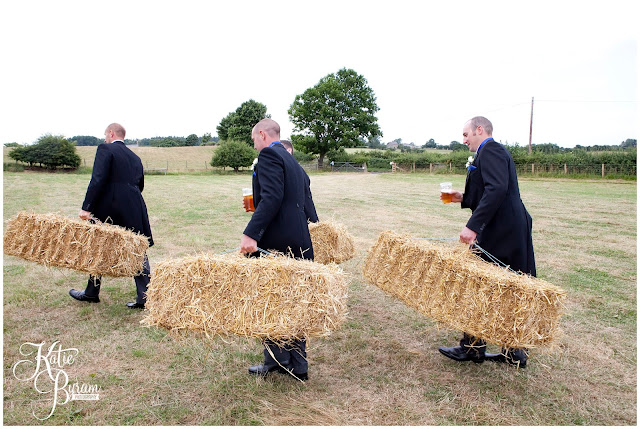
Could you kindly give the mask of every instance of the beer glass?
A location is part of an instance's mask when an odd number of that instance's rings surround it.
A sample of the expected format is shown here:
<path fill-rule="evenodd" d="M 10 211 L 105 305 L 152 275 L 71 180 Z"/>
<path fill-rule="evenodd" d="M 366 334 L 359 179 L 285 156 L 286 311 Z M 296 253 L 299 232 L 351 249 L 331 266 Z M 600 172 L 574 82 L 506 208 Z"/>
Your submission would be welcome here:
<path fill-rule="evenodd" d="M 452 201 L 452 193 L 453 191 L 451 182 L 442 182 L 444 183 L 440 183 L 441 191 L 441 199 L 445 204 L 453 202 Z"/>
<path fill-rule="evenodd" d="M 255 211 L 253 199 L 252 190 L 251 188 L 242 188 L 243 198 L 243 206 L 245 210 L 245 212 L 253 212 Z"/>

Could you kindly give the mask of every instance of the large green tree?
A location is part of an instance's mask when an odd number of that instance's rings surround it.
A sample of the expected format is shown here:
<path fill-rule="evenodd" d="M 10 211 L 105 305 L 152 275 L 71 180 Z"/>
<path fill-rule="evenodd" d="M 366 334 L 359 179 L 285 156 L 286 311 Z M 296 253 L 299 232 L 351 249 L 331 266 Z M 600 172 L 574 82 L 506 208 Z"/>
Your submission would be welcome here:
<path fill-rule="evenodd" d="M 252 165 L 253 161 L 258 155 L 257 151 L 243 142 L 237 141 L 229 140 L 220 144 L 215 151 L 210 165 L 217 167 L 232 167 L 237 172 L 240 167 L 248 167 Z"/>
<path fill-rule="evenodd" d="M 8 156 L 15 160 L 28 163 L 32 165 L 36 163 L 46 166 L 47 168 L 54 169 L 59 166 L 68 166 L 76 169 L 80 164 L 81 160 L 77 154 L 75 146 L 62 136 L 44 135 L 33 145 L 21 147 L 17 147 L 10 152 Z"/>
<path fill-rule="evenodd" d="M 297 95 L 288 112 L 291 121 L 295 127 L 294 131 L 302 133 L 303 138 L 291 136 L 293 140 L 297 143 L 296 147 L 306 152 L 320 155 L 318 162 L 321 168 L 325 155 L 332 150 L 336 150 L 340 147 L 354 147 L 360 144 L 360 138 L 369 139 L 382 136 L 375 114 L 379 110 L 373 90 L 369 87 L 365 78 L 351 69 L 345 68 L 324 77 L 314 87 L 307 89 L 302 95 Z"/>
<path fill-rule="evenodd" d="M 251 138 L 251 132 L 255 124 L 261 120 L 270 117 L 267 113 L 267 107 L 263 104 L 251 99 L 243 103 L 237 108 L 235 112 L 231 112 L 224 118 L 221 121 L 217 128 L 218 135 L 221 140 L 232 140 L 246 142 L 248 145 L 253 146 L 253 142 Z"/>

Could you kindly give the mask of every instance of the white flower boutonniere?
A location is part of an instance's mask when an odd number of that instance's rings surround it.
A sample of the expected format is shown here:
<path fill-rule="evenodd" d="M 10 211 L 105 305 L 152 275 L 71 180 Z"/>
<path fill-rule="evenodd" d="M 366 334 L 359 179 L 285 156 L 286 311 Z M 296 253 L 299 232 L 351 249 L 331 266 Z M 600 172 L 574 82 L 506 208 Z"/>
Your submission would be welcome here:
<path fill-rule="evenodd" d="M 258 162 L 258 158 L 255 158 L 253 161 L 252 165 L 251 166 L 251 170 L 254 170 L 255 167 Z"/>
<path fill-rule="evenodd" d="M 477 168 L 473 163 L 475 159 L 475 156 L 469 156 L 468 158 L 468 162 L 466 163 L 466 167 L 469 172 L 470 172 L 476 169 Z"/>
<path fill-rule="evenodd" d="M 469 156 L 468 159 L 467 163 L 466 163 L 465 167 L 468 168 L 474 160 L 474 157 L 473 156 Z"/>

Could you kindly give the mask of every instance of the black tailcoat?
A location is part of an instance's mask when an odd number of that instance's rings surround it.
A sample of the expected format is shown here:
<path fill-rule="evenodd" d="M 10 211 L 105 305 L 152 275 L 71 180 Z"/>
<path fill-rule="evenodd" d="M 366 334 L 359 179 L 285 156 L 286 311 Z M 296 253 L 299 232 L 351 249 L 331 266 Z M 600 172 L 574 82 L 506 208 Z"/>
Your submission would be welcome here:
<path fill-rule="evenodd" d="M 477 239 L 478 245 L 516 271 L 536 275 L 535 261 L 532 240 L 532 219 L 521 200 L 514 162 L 510 154 L 504 146 L 492 139 L 482 145 L 473 164 L 476 168 L 468 172 L 461 208 L 471 208 L 472 214 L 466 226 L 478 234 Z"/>
<path fill-rule="evenodd" d="M 313 260 L 313 250 L 308 227 L 308 219 L 317 220 L 309 188 L 309 179 L 303 169 L 291 154 L 279 143 L 260 151 L 258 162 L 254 168 L 254 174 L 252 184 L 255 210 L 250 221 L 245 229 L 244 234 L 256 240 L 259 247 L 265 250 L 272 249 L 289 255 L 289 248 L 295 257 Z M 306 213 L 313 208 L 313 213 Z"/>
<path fill-rule="evenodd" d="M 82 205 L 82 209 L 90 212 L 101 221 L 125 227 L 148 237 L 150 246 L 154 245 L 146 205 L 141 193 L 144 187 L 143 165 L 139 157 L 135 154 L 120 140 L 109 144 L 103 143 L 98 146 L 94 162 L 92 176 Z"/>

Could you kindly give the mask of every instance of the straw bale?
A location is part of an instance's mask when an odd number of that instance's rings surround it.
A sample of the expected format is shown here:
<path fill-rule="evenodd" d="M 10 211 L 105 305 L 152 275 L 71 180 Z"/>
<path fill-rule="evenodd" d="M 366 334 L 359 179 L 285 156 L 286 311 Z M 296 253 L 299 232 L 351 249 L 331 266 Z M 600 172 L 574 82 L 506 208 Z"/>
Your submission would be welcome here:
<path fill-rule="evenodd" d="M 148 238 L 119 226 L 101 223 L 96 225 L 86 221 L 72 219 L 52 213 L 42 214 L 20 212 L 9 221 L 4 236 L 4 253 L 49 266 L 68 268 L 93 274 L 117 277 L 128 277 L 137 275 L 142 271 L 145 253 L 148 248 Z"/>
<path fill-rule="evenodd" d="M 308 224 L 313 246 L 314 256 L 314 261 L 323 264 L 333 262 L 338 264 L 353 258 L 355 254 L 354 238 L 347 230 L 343 224 L 331 220 Z"/>
<path fill-rule="evenodd" d="M 531 348 L 551 344 L 557 335 L 566 292 L 548 282 L 521 273 L 517 274 L 485 261 L 469 250 L 467 245 L 459 244 L 454 247 L 421 240 L 387 231 L 380 234 L 377 242 L 370 250 L 365 262 L 364 275 L 374 284 L 423 314 L 453 329 L 463 331 L 497 345 L 509 348 Z"/>
<path fill-rule="evenodd" d="M 258 258 L 247 258 L 239 254 L 212 255 L 202 254 L 155 264 L 148 289 L 145 316 L 142 322 L 144 326 L 160 326 L 175 334 L 190 331 L 199 332 L 207 337 L 236 335 L 251 338 L 267 339 L 278 342 L 286 342 L 292 339 L 327 336 L 333 330 L 339 327 L 346 318 L 348 282 L 342 270 L 335 264 L 326 265 L 282 256 L 265 256 Z"/>

